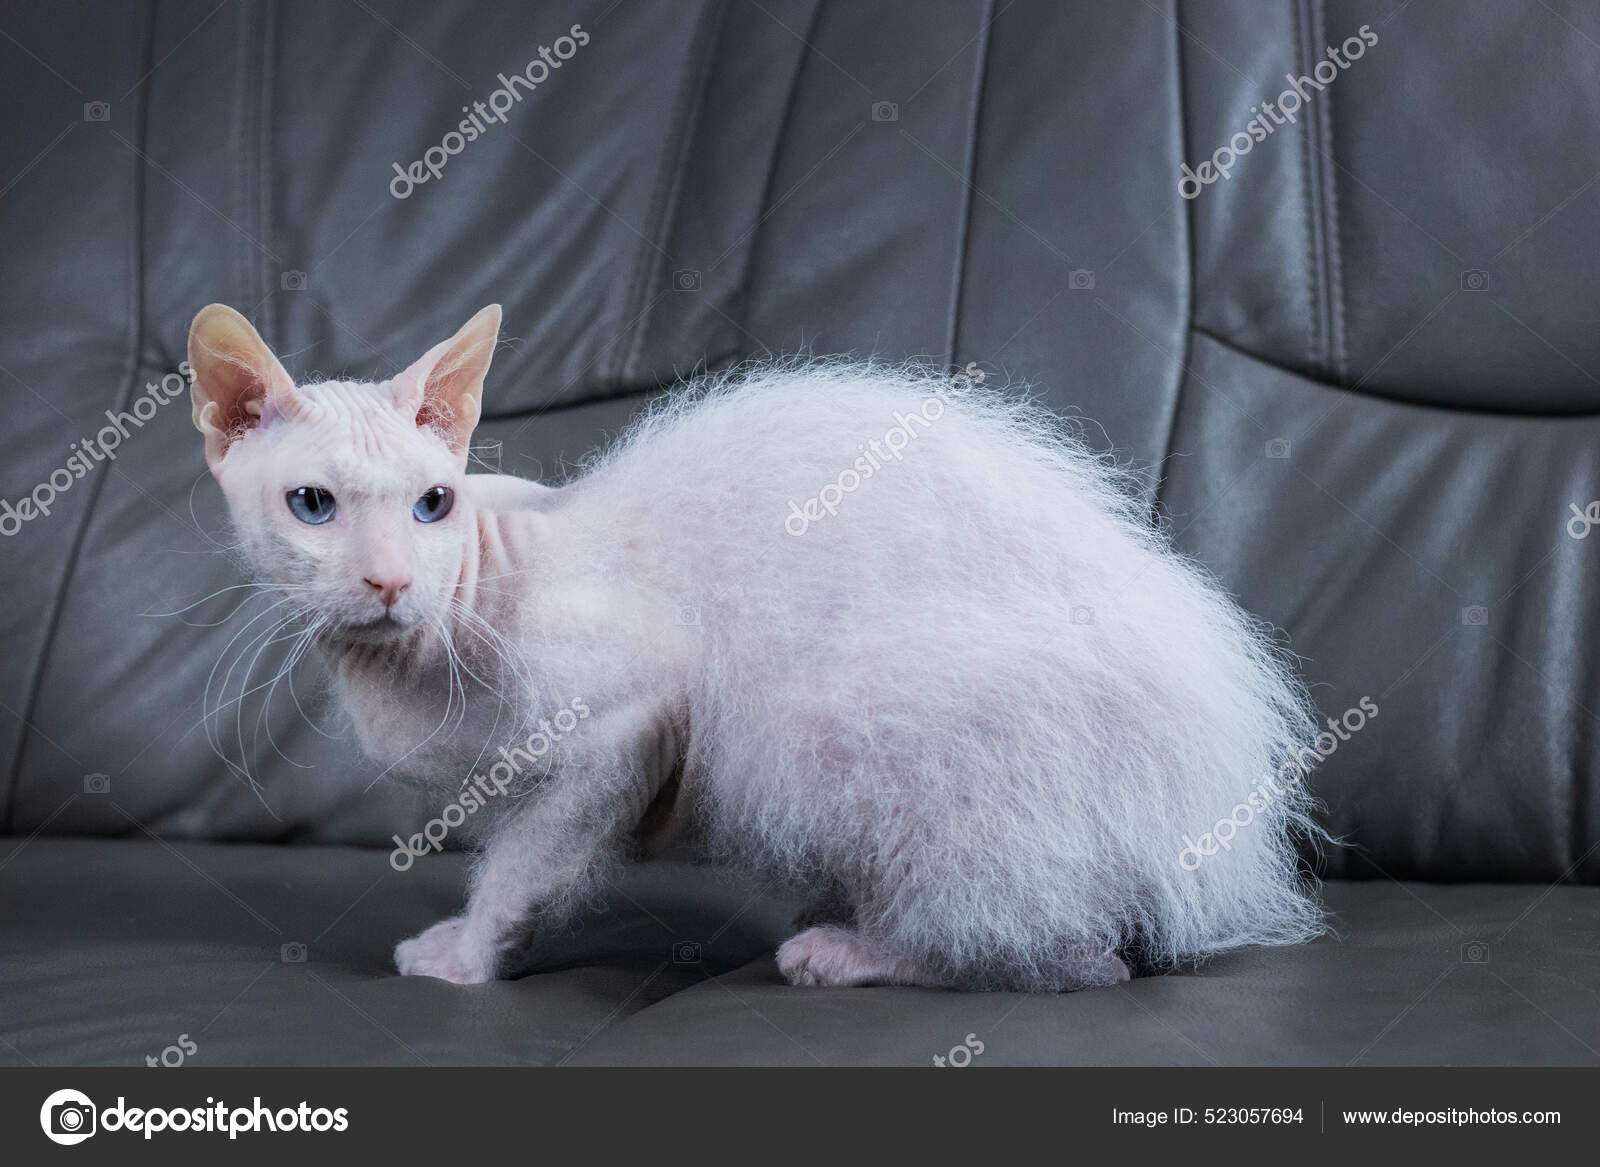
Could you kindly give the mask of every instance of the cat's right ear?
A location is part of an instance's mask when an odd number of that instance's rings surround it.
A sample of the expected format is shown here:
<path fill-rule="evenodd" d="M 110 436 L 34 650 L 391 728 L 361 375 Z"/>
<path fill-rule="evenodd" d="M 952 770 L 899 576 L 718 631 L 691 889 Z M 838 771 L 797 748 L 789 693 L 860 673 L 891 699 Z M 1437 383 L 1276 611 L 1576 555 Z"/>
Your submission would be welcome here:
<path fill-rule="evenodd" d="M 234 309 L 214 302 L 201 310 L 192 323 L 188 340 L 188 357 L 193 376 L 191 391 L 193 424 L 204 434 L 206 459 L 214 475 L 232 442 L 273 415 L 293 416 L 300 405 L 292 379 L 250 323 Z"/>

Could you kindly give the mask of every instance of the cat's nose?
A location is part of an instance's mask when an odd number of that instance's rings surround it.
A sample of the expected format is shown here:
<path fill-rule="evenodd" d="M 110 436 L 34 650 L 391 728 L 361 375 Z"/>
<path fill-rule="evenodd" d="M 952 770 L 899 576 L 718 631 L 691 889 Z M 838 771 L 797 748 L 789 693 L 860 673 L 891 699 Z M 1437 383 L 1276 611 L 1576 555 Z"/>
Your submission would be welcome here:
<path fill-rule="evenodd" d="M 386 607 L 392 607 L 399 597 L 409 586 L 410 580 L 398 575 L 380 574 L 370 577 L 363 577 L 363 582 L 380 595 Z"/>

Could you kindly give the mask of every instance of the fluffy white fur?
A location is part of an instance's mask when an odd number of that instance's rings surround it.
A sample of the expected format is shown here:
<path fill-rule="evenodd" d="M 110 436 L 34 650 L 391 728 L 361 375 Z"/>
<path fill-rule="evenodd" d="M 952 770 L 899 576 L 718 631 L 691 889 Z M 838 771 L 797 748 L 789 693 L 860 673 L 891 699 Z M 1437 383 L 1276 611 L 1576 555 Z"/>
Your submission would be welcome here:
<path fill-rule="evenodd" d="M 592 710 L 500 798 L 466 911 L 398 947 L 399 969 L 468 983 L 497 976 L 528 938 L 576 913 L 638 844 L 690 824 L 714 849 L 812 888 L 817 924 L 782 946 L 779 967 L 797 984 L 905 983 L 1050 991 L 1110 983 L 1127 976 L 1122 957 L 1157 968 L 1245 945 L 1300 942 L 1322 926 L 1312 887 L 1299 873 L 1293 835 L 1313 832 L 1302 787 L 1267 802 L 1225 851 L 1188 870 L 1178 860 L 1186 838 L 1209 830 L 1315 734 L 1303 694 L 1265 636 L 1197 567 L 1170 551 L 1123 480 L 1042 408 L 912 370 L 824 362 L 748 369 L 670 396 L 572 483 L 554 490 L 516 479 L 465 474 L 467 444 L 499 320 L 490 309 L 392 383 L 294 385 L 242 317 L 215 305 L 198 316 L 191 338 L 197 418 L 247 553 L 262 578 L 308 611 L 365 746 L 385 765 L 444 800 L 576 697 Z M 794 514 L 911 414 L 915 437 L 797 535 Z M 333 492 L 341 508 L 332 523 L 308 527 L 288 513 L 283 492 L 311 483 Z M 456 490 L 455 510 L 438 524 L 415 522 L 410 506 L 433 484 Z M 394 604 L 367 582 L 382 573 L 410 580 Z"/>

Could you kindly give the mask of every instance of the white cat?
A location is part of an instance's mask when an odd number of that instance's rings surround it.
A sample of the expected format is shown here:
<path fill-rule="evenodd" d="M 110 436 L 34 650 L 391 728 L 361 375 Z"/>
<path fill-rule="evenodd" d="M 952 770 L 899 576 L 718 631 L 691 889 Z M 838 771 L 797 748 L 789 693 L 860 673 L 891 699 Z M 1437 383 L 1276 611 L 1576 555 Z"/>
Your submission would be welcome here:
<path fill-rule="evenodd" d="M 715 853 L 754 861 L 812 889 L 816 923 L 780 947 L 777 966 L 795 984 L 891 983 L 1054 991 L 1126 980 L 1124 959 L 1155 969 L 1242 945 L 1300 942 L 1323 924 L 1291 836 L 1311 827 L 1304 787 L 1291 782 L 1203 864 L 1179 861 L 1187 838 L 1226 818 L 1315 733 L 1302 692 L 1262 634 L 1202 572 L 1167 548 L 1127 485 L 1042 410 L 987 390 L 900 370 L 825 362 L 761 368 L 671 396 L 573 482 L 556 490 L 513 477 L 465 473 L 501 314 L 492 305 L 390 382 L 295 384 L 248 322 L 217 304 L 196 316 L 189 341 L 195 419 L 249 560 L 262 579 L 306 607 L 365 750 L 445 803 L 485 761 L 515 760 L 519 784 L 497 799 L 465 912 L 397 946 L 398 970 L 475 984 L 508 972 L 512 955 L 584 907 L 616 864 L 688 822 Z M 580 707 L 534 750 L 523 746 L 559 713 Z"/>

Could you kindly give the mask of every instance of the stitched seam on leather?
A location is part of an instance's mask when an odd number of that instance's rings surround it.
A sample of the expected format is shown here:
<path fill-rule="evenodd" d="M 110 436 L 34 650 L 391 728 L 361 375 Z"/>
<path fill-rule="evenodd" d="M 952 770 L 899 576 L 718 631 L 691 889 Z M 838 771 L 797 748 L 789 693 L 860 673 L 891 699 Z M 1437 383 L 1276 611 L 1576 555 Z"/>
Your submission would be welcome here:
<path fill-rule="evenodd" d="M 1333 203 L 1333 180 L 1329 156 L 1332 89 L 1337 81 L 1337 76 L 1307 106 L 1306 153 L 1313 185 L 1308 211 L 1314 218 L 1314 262 L 1312 273 L 1315 283 L 1319 351 L 1317 365 L 1324 379 L 1339 380 L 1338 300 L 1335 247 L 1336 209 Z M 1315 68 L 1324 58 L 1321 51 L 1327 40 L 1325 14 L 1322 0 L 1305 0 L 1304 46 L 1308 76 L 1315 80 Z"/>
<path fill-rule="evenodd" d="M 264 9 L 252 5 L 245 28 L 243 52 L 241 106 L 244 131 L 241 138 L 241 181 L 251 239 L 263 239 L 260 212 L 260 105 L 257 72 L 261 67 L 257 46 Z M 243 247 L 250 300 L 261 299 L 258 324 L 263 334 L 277 340 L 274 325 L 276 304 L 267 281 L 264 259 L 255 243 L 247 241 Z"/>
<path fill-rule="evenodd" d="M 1194 205 L 1191 200 L 1184 200 L 1181 219 L 1184 235 L 1184 257 L 1187 269 L 1185 296 L 1186 300 L 1179 361 L 1173 377 L 1172 401 L 1155 477 L 1150 504 L 1152 522 L 1159 525 L 1164 488 L 1166 484 L 1166 465 L 1172 456 L 1192 352 L 1192 343 L 1196 325 L 1196 243 Z M 1184 157 L 1190 157 L 1186 91 L 1186 74 L 1181 26 L 1183 0 L 1173 0 L 1172 15 L 1176 133 L 1179 148 Z"/>
<path fill-rule="evenodd" d="M 805 47 L 814 42 L 823 0 L 814 0 L 801 49 L 796 55 L 794 68 L 762 186 L 762 194 L 756 208 L 757 221 L 746 244 L 741 275 L 737 293 L 737 305 L 730 305 L 738 315 L 741 330 L 748 334 L 750 297 L 749 290 L 761 230 L 770 211 L 772 196 L 784 144 L 790 129 L 804 74 L 807 55 Z"/>
<path fill-rule="evenodd" d="M 1329 342 L 1326 327 L 1326 287 L 1323 200 L 1319 151 L 1321 98 L 1314 96 L 1307 104 L 1305 132 L 1302 137 L 1307 179 L 1306 211 L 1311 247 L 1308 277 L 1311 281 L 1315 344 L 1311 363 L 1321 377 L 1326 373 Z M 1307 67 L 1305 75 L 1309 77 L 1316 64 L 1315 39 L 1317 25 L 1316 0 L 1298 0 L 1298 18 L 1295 54 L 1295 70 L 1298 75 L 1302 61 Z"/>
<path fill-rule="evenodd" d="M 261 31 L 268 19 L 267 9 L 260 5 L 245 6 L 239 29 L 237 162 L 236 169 L 240 221 L 246 224 L 249 232 L 234 232 L 239 236 L 236 253 L 244 303 L 253 305 L 250 314 L 260 332 L 271 341 L 277 340 L 275 324 L 277 304 L 268 275 L 267 258 L 258 240 L 265 240 L 262 208 L 264 105 L 262 94 L 266 69 L 261 47 L 264 35 Z"/>
<path fill-rule="evenodd" d="M 653 230 L 641 244 L 634 291 L 626 319 L 634 321 L 633 332 L 620 365 L 613 372 L 614 381 L 636 375 L 655 314 L 655 303 L 645 304 L 652 286 L 660 286 L 664 263 L 673 259 L 664 252 L 688 163 L 693 138 L 708 88 L 714 47 L 719 43 L 727 0 L 711 0 L 690 44 L 690 62 L 671 117 L 649 218 Z"/>
<path fill-rule="evenodd" d="M 986 83 L 989 51 L 994 17 L 994 0 L 987 0 L 982 15 L 974 62 L 973 84 L 969 104 L 962 198 L 958 215 L 947 322 L 946 367 L 955 364 L 960 320 L 961 291 L 963 287 L 971 235 L 973 191 L 984 88 Z"/>
<path fill-rule="evenodd" d="M 234 219 L 248 221 L 249 190 L 247 161 L 248 73 L 249 26 L 252 14 L 251 9 L 240 9 L 236 33 L 234 83 L 233 187 Z M 251 276 L 249 254 L 242 240 L 230 235 L 227 246 L 230 256 L 236 292 L 241 303 L 253 303 L 255 284 Z"/>
<path fill-rule="evenodd" d="M 1326 100 L 1320 121 L 1323 140 L 1323 181 L 1327 219 L 1324 238 L 1328 284 L 1329 353 L 1330 371 L 1333 379 L 1342 382 L 1346 379 L 1347 362 L 1345 329 L 1346 323 L 1346 295 L 1343 276 L 1337 170 L 1335 166 L 1334 113 L 1335 86 L 1331 83 L 1325 95 Z M 1321 42 L 1328 43 L 1326 5 L 1320 5 Z"/>
<path fill-rule="evenodd" d="M 1241 345 L 1236 341 L 1197 324 L 1193 329 L 1194 333 L 1250 361 L 1323 390 L 1341 395 L 1347 400 L 1361 400 L 1444 412 L 1463 417 L 1487 417 L 1511 420 L 1591 422 L 1600 420 L 1600 410 L 1565 412 L 1546 410 L 1517 410 L 1478 406 L 1468 406 L 1355 388 L 1319 377 L 1314 371 L 1296 367 L 1278 358 L 1260 353 Z"/>
<path fill-rule="evenodd" d="M 282 273 L 268 263 L 267 248 L 272 237 L 270 175 L 271 107 L 276 20 L 276 3 L 266 0 L 261 9 L 261 46 L 258 58 L 260 71 L 257 108 L 256 161 L 257 217 L 255 237 L 264 243 L 256 249 L 256 261 L 264 275 L 267 335 L 281 344 L 282 340 L 277 323 L 278 293 L 281 288 Z"/>
<path fill-rule="evenodd" d="M 1307 360 L 1311 367 L 1321 370 L 1324 366 L 1321 254 L 1318 236 L 1320 199 L 1317 185 L 1313 142 L 1316 131 L 1314 100 L 1306 111 L 1306 127 L 1299 146 L 1302 187 L 1302 216 L 1306 237 L 1308 314 L 1307 321 Z M 1309 22 L 1309 0 L 1298 0 L 1293 8 L 1292 63 L 1297 74 L 1306 49 Z"/>
<path fill-rule="evenodd" d="M 148 152 L 148 96 L 156 26 L 156 3 L 150 0 L 145 27 L 143 51 L 139 55 L 139 75 L 146 79 L 138 86 L 137 156 L 130 164 L 131 209 L 130 274 L 130 304 L 133 318 L 123 383 L 111 408 L 118 411 L 127 406 L 138 386 L 145 336 L 145 215 L 147 166 L 143 160 Z M 10 781 L 5 793 L 4 824 L 6 834 L 14 834 L 16 801 L 22 776 L 22 767 L 51 652 L 57 640 L 65 610 L 66 600 L 107 481 L 116 468 L 110 465 L 89 483 L 87 501 L 62 570 L 32 673 L 28 696 L 22 711 L 22 725 L 13 754 Z"/>

